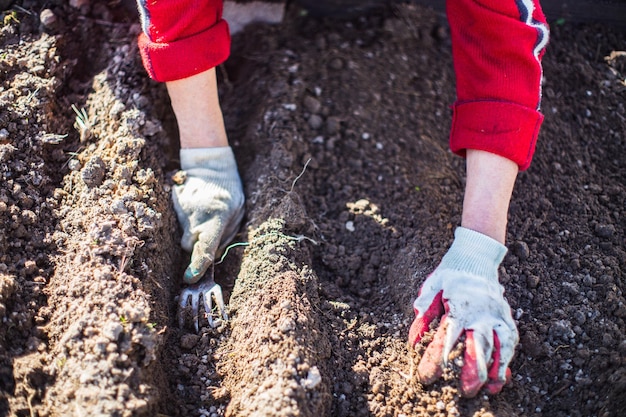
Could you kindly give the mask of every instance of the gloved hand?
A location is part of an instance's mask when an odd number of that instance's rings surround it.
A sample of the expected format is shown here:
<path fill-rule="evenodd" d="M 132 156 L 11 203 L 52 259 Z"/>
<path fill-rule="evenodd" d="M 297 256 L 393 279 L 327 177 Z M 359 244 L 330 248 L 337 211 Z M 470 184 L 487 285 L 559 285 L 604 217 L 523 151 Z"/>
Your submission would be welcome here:
<path fill-rule="evenodd" d="M 461 394 L 467 397 L 474 397 L 483 385 L 492 394 L 499 392 L 510 377 L 509 364 L 513 356 L 519 337 L 510 307 L 504 297 L 504 288 L 498 283 L 498 267 L 507 252 L 506 247 L 485 235 L 459 226 L 455 232 L 455 240 L 437 268 L 424 282 L 414 303 L 416 317 L 410 328 L 408 342 L 413 348 L 429 329 L 430 322 L 443 315 L 432 342 L 428 346 L 418 365 L 418 379 L 425 384 L 430 384 L 440 377 L 447 363 L 449 354 L 463 332 L 466 336 L 464 358 L 461 373 Z"/>
<path fill-rule="evenodd" d="M 181 149 L 180 154 L 181 169 L 187 174 L 183 184 L 174 186 L 172 195 L 175 211 L 184 233 L 181 239 L 181 247 L 192 253 L 190 263 L 184 274 L 184 281 L 189 284 L 197 282 L 204 274 L 219 254 L 233 238 L 237 231 L 244 214 L 244 195 L 233 152 L 230 147 L 219 147 L 215 148 L 195 148 Z"/>

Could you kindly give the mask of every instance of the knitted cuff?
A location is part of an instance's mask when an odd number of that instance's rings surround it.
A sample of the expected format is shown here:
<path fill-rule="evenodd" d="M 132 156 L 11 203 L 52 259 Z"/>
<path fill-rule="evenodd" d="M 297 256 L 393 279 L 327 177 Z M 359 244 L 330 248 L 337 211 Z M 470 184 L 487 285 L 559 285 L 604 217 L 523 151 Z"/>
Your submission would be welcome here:
<path fill-rule="evenodd" d="M 181 149 L 179 154 L 180 158 L 181 169 L 185 171 L 190 171 L 196 169 L 208 169 L 219 172 L 226 171 L 237 170 L 236 161 L 231 146 L 223 147 L 197 148 L 185 148 Z"/>
<path fill-rule="evenodd" d="M 507 248 L 495 240 L 485 235 L 463 227 L 458 227 L 455 231 L 455 238 L 453 243 L 441 262 L 439 268 L 457 270 L 462 271 L 497 280 L 499 266 L 507 252 Z"/>
<path fill-rule="evenodd" d="M 529 167 L 534 153 L 539 130 L 543 120 L 543 115 L 536 110 L 514 103 L 485 100 L 483 101 L 457 102 L 453 108 L 453 119 L 450 137 L 450 149 L 459 155 L 464 156 L 467 149 L 472 149 L 490 152 L 509 159 L 518 164 L 521 171 Z"/>
<path fill-rule="evenodd" d="M 144 66 L 150 77 L 156 81 L 163 82 L 178 80 L 192 76 L 215 67 L 224 62 L 230 54 L 230 35 L 228 25 L 225 20 L 220 20 L 215 25 L 200 33 L 178 40 L 170 42 L 152 42 L 144 32 L 139 35 L 138 44 Z"/>

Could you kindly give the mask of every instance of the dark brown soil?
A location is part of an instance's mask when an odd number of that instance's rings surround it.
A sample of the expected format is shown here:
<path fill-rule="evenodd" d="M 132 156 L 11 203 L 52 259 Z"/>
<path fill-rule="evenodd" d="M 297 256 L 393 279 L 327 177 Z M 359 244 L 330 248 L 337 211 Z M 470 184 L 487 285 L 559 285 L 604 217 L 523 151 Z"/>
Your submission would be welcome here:
<path fill-rule="evenodd" d="M 187 255 L 178 247 L 179 231 L 170 202 L 171 175 L 177 167 L 176 131 L 164 87 L 146 79 L 134 42 L 139 29 L 132 11 L 105 2 L 75 10 L 62 0 L 45 3 L 57 19 L 53 23 L 38 2 L 23 0 L 5 12 L 0 37 L 0 321 L 0 416 L 146 415 L 223 416 L 622 416 L 626 409 L 626 307 L 624 297 L 626 258 L 626 108 L 626 34 L 610 27 L 552 23 L 552 40 L 544 61 L 544 124 L 532 168 L 519 176 L 511 206 L 507 256 L 499 272 L 522 337 L 511 366 L 513 378 L 500 395 L 461 399 L 451 369 L 440 382 L 426 387 L 414 381 L 415 355 L 404 342 L 413 315 L 411 304 L 423 279 L 438 264 L 459 225 L 465 162 L 448 151 L 449 106 L 454 100 L 454 76 L 445 19 L 429 9 L 402 5 L 391 12 L 337 21 L 313 18 L 292 7 L 283 25 L 251 27 L 233 39 L 232 56 L 219 70 L 223 108 L 230 139 L 238 159 L 247 198 L 247 215 L 235 245 L 215 271 L 229 299 L 229 320 L 195 334 L 191 326 L 178 328 L 175 308 Z"/>

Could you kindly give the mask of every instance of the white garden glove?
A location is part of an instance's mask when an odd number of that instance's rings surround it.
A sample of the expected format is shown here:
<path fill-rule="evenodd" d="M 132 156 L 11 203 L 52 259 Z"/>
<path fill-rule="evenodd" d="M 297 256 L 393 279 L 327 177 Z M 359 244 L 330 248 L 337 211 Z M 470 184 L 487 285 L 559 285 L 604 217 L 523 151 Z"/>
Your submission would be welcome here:
<path fill-rule="evenodd" d="M 429 329 L 430 323 L 437 318 L 443 316 L 432 342 L 428 346 L 418 365 L 418 379 L 425 384 L 430 384 L 440 377 L 447 363 L 449 354 L 464 331 L 466 336 L 464 358 L 461 373 L 461 393 L 467 397 L 474 397 L 483 385 L 492 394 L 499 392 L 510 377 L 509 365 L 519 338 L 509 305 L 504 297 L 504 288 L 498 283 L 498 267 L 507 252 L 506 247 L 487 236 L 459 226 L 455 232 L 455 240 L 439 265 L 423 284 L 414 305 L 416 317 L 409 332 L 408 344 L 413 348 Z"/>
<path fill-rule="evenodd" d="M 183 184 L 174 186 L 172 195 L 174 206 L 179 222 L 183 229 L 181 245 L 184 249 L 192 253 L 190 263 L 184 274 L 183 280 L 189 284 L 196 283 L 205 273 L 220 253 L 233 238 L 237 231 L 244 214 L 244 195 L 233 152 L 230 147 L 219 147 L 215 148 L 192 148 L 180 150 L 181 169 L 187 174 Z"/>

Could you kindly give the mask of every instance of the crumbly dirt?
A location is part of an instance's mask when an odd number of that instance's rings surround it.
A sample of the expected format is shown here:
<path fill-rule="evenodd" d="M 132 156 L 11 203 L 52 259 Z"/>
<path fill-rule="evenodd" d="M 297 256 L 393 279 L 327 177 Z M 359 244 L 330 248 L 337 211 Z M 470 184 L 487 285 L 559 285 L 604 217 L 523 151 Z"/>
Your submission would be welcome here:
<path fill-rule="evenodd" d="M 60 0 L 45 3 L 23 0 L 4 13 L 0 37 L 0 315 L 0 416 L 142 415 L 195 416 L 620 416 L 626 409 L 625 241 L 626 223 L 626 78 L 625 34 L 609 27 L 553 23 L 551 44 L 544 60 L 544 111 L 546 118 L 531 168 L 519 176 L 511 205 L 507 256 L 499 272 L 522 337 L 511 366 L 513 378 L 500 395 L 461 399 L 452 368 L 435 384 L 425 387 L 415 381 L 417 354 L 407 349 L 405 339 L 412 317 L 411 304 L 423 279 L 437 264 L 451 242 L 453 229 L 459 223 L 465 163 L 446 148 L 455 85 L 446 19 L 427 8 L 404 5 L 384 13 L 341 20 L 311 18 L 293 5 L 283 25 L 251 27 L 233 39 L 232 58 L 219 68 L 221 98 L 229 136 L 237 157 L 247 198 L 247 215 L 237 242 L 215 271 L 229 301 L 229 319 L 212 328 L 202 319 L 200 332 L 177 325 L 176 304 L 187 256 L 178 245 L 180 234 L 170 202 L 171 177 L 177 168 L 176 130 L 164 87 L 146 78 L 134 41 L 139 30 L 134 12 L 113 1 L 75 9 Z"/>

